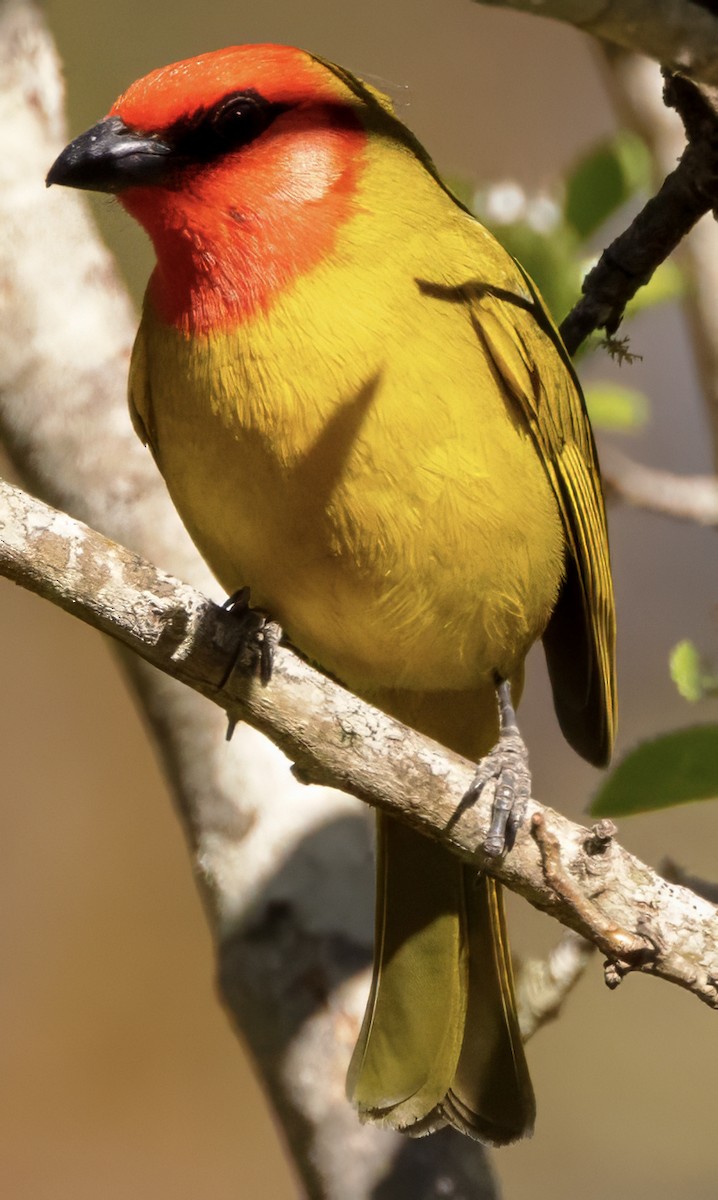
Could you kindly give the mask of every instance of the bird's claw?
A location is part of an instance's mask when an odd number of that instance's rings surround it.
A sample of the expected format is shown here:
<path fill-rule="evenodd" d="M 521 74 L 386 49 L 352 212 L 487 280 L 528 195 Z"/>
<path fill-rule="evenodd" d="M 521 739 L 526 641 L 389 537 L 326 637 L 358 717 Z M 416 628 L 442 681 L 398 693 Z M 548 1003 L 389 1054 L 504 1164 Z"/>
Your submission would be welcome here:
<path fill-rule="evenodd" d="M 238 646 L 220 686 L 224 686 L 233 672 L 238 669 L 244 675 L 257 676 L 263 684 L 268 683 L 271 678 L 276 647 L 282 636 L 281 628 L 263 609 L 250 607 L 250 587 L 243 587 L 231 595 L 221 607 L 230 612 L 237 623 L 238 633 Z"/>
<path fill-rule="evenodd" d="M 472 797 L 477 798 L 488 783 L 495 780 L 495 786 L 490 826 L 483 844 L 484 853 L 496 858 L 512 846 L 517 832 L 523 820 L 531 791 L 531 777 L 529 769 L 527 748 L 517 729 L 514 727 L 501 733 L 498 743 L 480 762 L 469 790 Z"/>

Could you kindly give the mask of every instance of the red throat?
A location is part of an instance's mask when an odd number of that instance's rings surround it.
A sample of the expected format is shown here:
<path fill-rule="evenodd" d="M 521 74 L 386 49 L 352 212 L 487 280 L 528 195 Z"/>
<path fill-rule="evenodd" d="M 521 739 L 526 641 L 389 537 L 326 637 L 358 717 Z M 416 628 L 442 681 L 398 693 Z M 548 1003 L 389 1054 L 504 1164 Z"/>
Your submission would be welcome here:
<path fill-rule="evenodd" d="M 124 207 L 145 227 L 154 244 L 158 262 L 149 284 L 148 295 L 159 317 L 190 335 L 230 328 L 260 311 L 269 311 L 274 300 L 300 276 L 312 270 L 334 251 L 339 230 L 354 212 L 367 135 L 356 113 L 337 96 L 336 82 L 308 56 L 302 56 L 305 73 L 298 72 L 296 60 L 290 84 L 285 71 L 281 88 L 274 82 L 268 96 L 288 105 L 262 136 L 248 145 L 214 161 L 183 167 L 171 184 L 129 189 L 119 196 Z M 113 111 L 134 127 L 157 128 L 148 98 L 168 104 L 164 78 L 149 77 L 120 98 Z M 220 78 L 214 85 L 216 89 L 226 86 Z M 178 98 L 171 95 L 172 107 L 177 108 Z"/>

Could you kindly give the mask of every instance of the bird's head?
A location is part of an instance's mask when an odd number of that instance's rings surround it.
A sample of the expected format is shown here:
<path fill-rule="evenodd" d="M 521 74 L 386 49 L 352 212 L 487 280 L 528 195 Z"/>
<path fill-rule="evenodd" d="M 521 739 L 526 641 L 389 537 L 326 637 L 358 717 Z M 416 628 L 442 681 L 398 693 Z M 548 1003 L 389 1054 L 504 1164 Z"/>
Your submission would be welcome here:
<path fill-rule="evenodd" d="M 107 117 L 70 143 L 52 165 L 46 182 L 115 194 L 152 237 L 159 262 L 149 292 L 162 318 L 193 330 L 230 322 L 250 310 L 267 307 L 276 291 L 331 253 L 338 230 L 356 207 L 367 139 L 383 123 L 402 131 L 383 96 L 342 70 L 294 47 L 251 44 L 212 52 L 159 69 L 132 84 L 117 100 Z"/>

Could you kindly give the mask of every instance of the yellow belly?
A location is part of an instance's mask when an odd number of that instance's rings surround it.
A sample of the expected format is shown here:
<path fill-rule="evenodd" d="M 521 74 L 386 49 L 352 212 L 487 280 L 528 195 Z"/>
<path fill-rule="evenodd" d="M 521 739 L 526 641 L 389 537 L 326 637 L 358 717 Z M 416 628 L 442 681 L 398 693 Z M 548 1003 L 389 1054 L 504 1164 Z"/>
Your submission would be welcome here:
<path fill-rule="evenodd" d="M 137 407 L 174 501 L 200 551 L 228 593 L 248 583 L 254 603 L 268 609 L 304 653 L 356 689 L 467 690 L 486 684 L 494 674 L 515 675 L 531 643 L 541 635 L 554 605 L 563 570 L 563 535 L 553 493 L 529 436 L 515 416 L 478 345 L 475 332 L 456 307 L 425 298 L 410 281 L 401 302 L 402 331 L 394 341 L 386 336 L 398 301 L 376 299 L 360 336 L 346 307 L 323 306 L 322 328 L 313 329 L 300 288 L 273 314 L 235 332 L 189 341 L 145 315 L 141 336 L 151 350 L 148 379 Z M 304 338 L 297 338 L 298 319 L 303 319 Z"/>

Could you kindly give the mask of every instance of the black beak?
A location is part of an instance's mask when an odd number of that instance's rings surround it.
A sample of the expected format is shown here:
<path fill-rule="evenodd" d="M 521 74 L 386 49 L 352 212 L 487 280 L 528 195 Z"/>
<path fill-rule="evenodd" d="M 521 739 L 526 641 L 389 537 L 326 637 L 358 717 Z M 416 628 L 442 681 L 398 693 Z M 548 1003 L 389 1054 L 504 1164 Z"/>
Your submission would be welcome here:
<path fill-rule="evenodd" d="M 59 184 L 72 187 L 111 193 L 119 192 L 130 187 L 155 184 L 166 177 L 171 167 L 172 148 L 161 140 L 129 129 L 119 117 L 113 116 L 103 120 L 72 141 L 60 154 L 50 169 L 46 179 L 46 185 Z"/>

